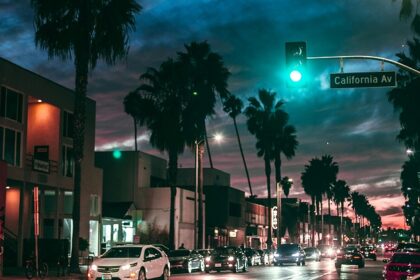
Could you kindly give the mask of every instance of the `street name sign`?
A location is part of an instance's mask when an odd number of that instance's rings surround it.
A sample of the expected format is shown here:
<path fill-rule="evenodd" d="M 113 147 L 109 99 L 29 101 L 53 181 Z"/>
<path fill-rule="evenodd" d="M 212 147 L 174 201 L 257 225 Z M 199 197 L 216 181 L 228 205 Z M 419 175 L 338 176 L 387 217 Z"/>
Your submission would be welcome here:
<path fill-rule="evenodd" d="M 370 72 L 346 73 L 336 73 L 330 74 L 330 88 L 353 88 L 376 87 L 396 87 L 396 72 L 392 71 Z"/>

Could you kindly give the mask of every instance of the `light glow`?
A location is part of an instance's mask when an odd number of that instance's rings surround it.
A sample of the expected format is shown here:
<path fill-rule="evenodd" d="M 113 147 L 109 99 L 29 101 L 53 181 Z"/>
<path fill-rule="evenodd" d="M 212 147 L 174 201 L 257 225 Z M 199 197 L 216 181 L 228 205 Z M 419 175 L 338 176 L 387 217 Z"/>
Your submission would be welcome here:
<path fill-rule="evenodd" d="M 293 82 L 297 82 L 301 81 L 302 77 L 302 75 L 299 71 L 295 70 L 293 70 L 290 74 L 290 78 Z"/>

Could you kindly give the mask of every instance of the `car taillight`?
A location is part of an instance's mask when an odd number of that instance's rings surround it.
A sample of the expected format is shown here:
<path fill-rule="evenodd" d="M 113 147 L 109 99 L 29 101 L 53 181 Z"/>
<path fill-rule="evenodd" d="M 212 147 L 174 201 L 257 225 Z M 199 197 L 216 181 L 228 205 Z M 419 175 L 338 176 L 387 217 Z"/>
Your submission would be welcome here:
<path fill-rule="evenodd" d="M 370 253 L 374 254 L 375 252 L 373 249 Z"/>

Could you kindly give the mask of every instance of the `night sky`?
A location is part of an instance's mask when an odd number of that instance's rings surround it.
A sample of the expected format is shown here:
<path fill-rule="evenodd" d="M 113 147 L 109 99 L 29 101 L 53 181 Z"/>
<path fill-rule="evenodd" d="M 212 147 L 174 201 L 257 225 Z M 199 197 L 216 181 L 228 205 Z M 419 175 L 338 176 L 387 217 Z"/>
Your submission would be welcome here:
<path fill-rule="evenodd" d="M 400 189 L 399 175 L 402 164 L 407 159 L 404 146 L 394 140 L 400 128 L 397 114 L 387 99 L 388 88 L 366 89 L 329 89 L 329 74 L 340 72 L 338 60 L 307 62 L 312 77 L 306 89 L 292 90 L 286 87 L 282 72 L 284 65 L 284 42 L 306 40 L 309 56 L 338 55 L 375 55 L 397 60 L 395 53 L 406 51 L 405 42 L 413 37 L 408 22 L 399 21 L 400 0 L 319 0 L 271 1 L 259 0 L 237 1 L 195 0 L 175 1 L 148 0 L 140 2 L 144 9 L 137 17 L 137 31 L 131 35 L 131 47 L 127 59 L 111 67 L 100 64 L 90 76 L 88 96 L 97 101 L 96 150 L 109 150 L 117 147 L 123 150 L 133 150 L 133 134 L 132 119 L 124 113 L 122 102 L 125 95 L 139 84 L 138 77 L 149 66 L 156 67 L 167 58 L 176 56 L 176 51 L 184 51 L 184 43 L 207 40 L 214 51 L 221 55 L 232 74 L 228 82 L 230 91 L 242 98 L 246 106 L 248 97 L 256 95 L 258 89 L 264 88 L 278 92 L 278 97 L 286 101 L 285 109 L 290 115 L 290 123 L 296 127 L 299 146 L 295 157 L 291 161 L 283 160 L 282 173 L 294 179 L 291 196 L 308 200 L 301 187 L 300 174 L 310 159 L 325 154 L 331 154 L 341 167 L 337 178 L 346 180 L 352 191 L 358 191 L 366 195 L 382 217 L 384 226 L 405 226 L 401 208 L 404 202 Z M 34 41 L 33 14 L 28 1 L 0 0 L 0 56 L 28 69 L 70 88 L 74 88 L 74 69 L 72 61 L 48 60 L 46 53 L 35 48 Z M 222 144 L 211 144 L 214 166 L 231 174 L 232 186 L 247 191 L 248 187 L 240 156 L 232 121 L 222 110 L 220 104 L 216 115 L 208 119 L 208 134 L 219 132 L 226 136 Z M 238 121 L 254 190 L 260 197 L 266 195 L 263 159 L 256 157 L 255 138 L 247 131 L 245 119 L 242 115 Z M 381 71 L 381 66 L 378 61 L 345 61 L 344 72 Z M 148 144 L 148 132 L 141 128 L 139 138 L 140 150 L 165 157 Z M 193 154 L 188 147 L 180 160 L 182 167 L 193 167 Z M 392 71 L 398 70 L 390 65 L 385 65 L 385 70 Z"/>

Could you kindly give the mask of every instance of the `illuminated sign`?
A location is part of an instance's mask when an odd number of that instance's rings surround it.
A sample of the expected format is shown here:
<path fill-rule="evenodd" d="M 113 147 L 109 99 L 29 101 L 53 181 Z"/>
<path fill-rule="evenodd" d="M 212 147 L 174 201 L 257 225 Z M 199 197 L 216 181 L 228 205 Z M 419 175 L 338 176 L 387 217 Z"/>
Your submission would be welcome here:
<path fill-rule="evenodd" d="M 274 206 L 272 209 L 272 227 L 275 231 L 277 228 L 278 223 L 277 218 L 277 206 Z"/>

